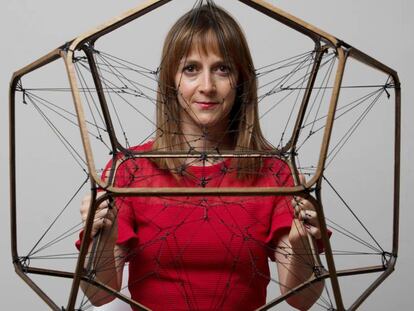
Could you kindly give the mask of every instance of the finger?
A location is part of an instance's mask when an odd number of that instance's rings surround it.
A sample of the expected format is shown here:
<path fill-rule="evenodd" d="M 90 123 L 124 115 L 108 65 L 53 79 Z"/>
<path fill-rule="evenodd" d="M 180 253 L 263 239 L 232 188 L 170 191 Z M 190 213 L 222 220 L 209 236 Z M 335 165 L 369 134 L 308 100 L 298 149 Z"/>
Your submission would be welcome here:
<path fill-rule="evenodd" d="M 302 199 L 300 197 L 294 196 L 291 201 L 291 204 L 294 210 L 294 214 L 295 218 L 298 218 L 300 212 L 302 208 L 301 203 L 302 205 Z"/>
<path fill-rule="evenodd" d="M 117 215 L 117 210 L 111 207 L 108 207 L 107 210 L 107 214 L 106 212 L 105 218 L 111 221 L 114 221 L 116 219 Z"/>
<path fill-rule="evenodd" d="M 304 226 L 307 232 L 311 235 L 316 239 L 320 239 L 321 237 L 321 233 L 319 228 L 315 226 L 313 226 L 309 224 L 304 224 Z"/>
<path fill-rule="evenodd" d="M 115 202 L 113 197 L 111 196 L 110 196 L 107 201 L 108 201 L 108 205 L 110 209 L 114 209 L 115 205 Z"/>
<path fill-rule="evenodd" d="M 107 228 L 111 228 L 112 226 L 112 221 L 111 221 L 106 218 L 100 218 L 95 220 L 94 225 L 92 228 L 92 231 L 91 236 L 96 236 L 100 231 L 105 229 Z"/>
<path fill-rule="evenodd" d="M 107 200 L 102 201 L 97 208 L 97 209 L 101 209 L 105 208 L 110 207 L 110 203 L 108 198 Z M 107 193 L 104 191 L 100 191 L 102 192 L 98 192 L 96 196 L 96 200 L 100 200 L 98 199 Z"/>
<path fill-rule="evenodd" d="M 313 204 L 310 200 L 304 199 L 302 198 L 300 202 L 301 208 L 303 210 L 310 210 L 314 211 L 315 209 L 314 205 Z"/>
<path fill-rule="evenodd" d="M 298 218 L 304 222 L 306 224 L 310 224 L 310 225 L 318 227 L 319 225 L 318 219 L 317 218 L 317 214 L 315 211 L 311 210 L 301 210 L 301 211 Z"/>
<path fill-rule="evenodd" d="M 81 204 L 81 208 L 80 210 L 81 214 L 87 214 L 89 211 L 92 200 L 92 197 L 89 193 L 82 198 Z M 98 192 L 96 196 L 96 200 L 100 197 L 106 193 L 104 192 Z M 103 201 L 100 206 L 102 206 L 102 208 L 105 208 L 108 203 L 109 202 Z"/>
<path fill-rule="evenodd" d="M 107 208 L 102 208 L 96 211 L 95 215 L 95 219 L 97 219 L 106 218 L 108 214 L 109 209 L 106 207 Z"/>
<path fill-rule="evenodd" d="M 112 209 L 108 208 L 106 208 L 98 211 L 95 215 L 94 221 L 92 229 L 92 235 L 94 235 L 99 231 L 102 229 L 106 229 L 114 227 L 113 226 L 116 222 L 116 216 Z"/>
<path fill-rule="evenodd" d="M 96 208 L 95 212 L 94 219 L 97 219 L 105 217 L 108 213 L 108 203 L 104 201 Z M 81 218 L 83 223 L 85 223 L 88 217 L 90 209 L 88 204 L 87 206 L 86 202 L 85 204 L 82 204 L 81 211 Z"/>
<path fill-rule="evenodd" d="M 92 196 L 88 195 L 83 198 L 80 211 L 82 220 L 86 220 L 90 211 L 91 197 Z M 95 218 L 97 218 L 97 215 L 101 217 L 108 212 L 109 207 L 110 209 L 108 200 L 106 200 L 102 202 L 96 207 L 95 214 Z"/>
<path fill-rule="evenodd" d="M 106 219 L 111 221 L 111 222 L 115 221 L 117 216 L 116 209 L 110 208 L 111 207 L 107 207 L 103 209 L 98 211 L 95 215 L 95 219 Z"/>
<path fill-rule="evenodd" d="M 315 211 L 315 208 L 311 201 L 308 200 L 300 197 L 299 196 L 295 196 L 291 201 L 291 204 L 294 209 L 295 217 L 299 217 L 300 212 L 309 210 L 310 211 Z M 316 216 L 316 214 L 313 213 L 311 214 Z"/>

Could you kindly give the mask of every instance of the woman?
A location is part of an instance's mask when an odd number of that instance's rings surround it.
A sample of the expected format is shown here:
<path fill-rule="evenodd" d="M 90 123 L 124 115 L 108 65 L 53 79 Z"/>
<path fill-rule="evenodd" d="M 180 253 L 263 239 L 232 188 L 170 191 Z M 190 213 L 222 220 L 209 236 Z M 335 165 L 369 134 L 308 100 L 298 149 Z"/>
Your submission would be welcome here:
<path fill-rule="evenodd" d="M 267 286 L 270 279 L 268 257 L 275 261 L 278 269 L 280 288 L 283 293 L 307 280 L 312 275 L 313 257 L 304 253 L 304 247 L 308 249 L 307 234 L 320 239 L 320 232 L 315 211 L 311 203 L 303 198 L 292 201 L 284 197 L 236 197 L 152 198 L 135 197 L 115 199 L 115 209 L 106 200 L 98 206 L 91 236 L 101 231 L 101 241 L 98 252 L 106 255 L 96 265 L 96 278 L 116 290 L 120 290 L 124 261 L 129 261 L 129 289 L 133 299 L 154 310 L 252 310 L 265 303 Z M 280 159 L 238 158 L 225 160 L 219 157 L 221 150 L 239 151 L 272 149 L 260 131 L 258 115 L 256 79 L 252 59 L 243 33 L 233 18 L 220 8 L 205 5 L 189 12 L 180 18 L 170 30 L 165 40 L 160 71 L 157 104 L 157 131 L 155 139 L 134 148 L 130 151 L 144 151 L 155 150 L 172 151 L 183 150 L 200 154 L 195 158 L 163 158 L 152 160 L 119 155 L 115 183 L 119 187 L 277 187 L 293 185 L 291 174 L 287 164 Z M 318 283 L 289 298 L 288 303 L 302 311 L 312 306 L 322 291 L 323 283 Z M 94 305 L 104 304 L 114 298 L 96 288 L 82 284 L 84 291 Z M 89 210 L 90 196 L 82 201 L 81 214 L 85 222 Z M 297 218 L 293 217 L 292 202 L 298 208 Z M 216 157 L 206 157 L 206 151 L 218 153 Z M 103 176 L 108 176 L 108 168 Z"/>

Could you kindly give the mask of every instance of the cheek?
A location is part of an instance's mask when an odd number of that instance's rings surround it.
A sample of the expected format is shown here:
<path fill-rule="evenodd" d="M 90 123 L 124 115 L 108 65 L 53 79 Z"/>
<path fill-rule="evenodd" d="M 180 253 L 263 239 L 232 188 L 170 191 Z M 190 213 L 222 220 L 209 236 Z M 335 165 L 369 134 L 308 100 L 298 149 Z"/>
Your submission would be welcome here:
<path fill-rule="evenodd" d="M 178 92 L 178 96 L 177 94 L 178 103 L 181 108 L 184 108 L 188 106 L 187 103 L 188 101 L 185 96 L 179 89 Z"/>
<path fill-rule="evenodd" d="M 226 97 L 226 101 L 230 107 L 230 109 L 233 105 L 235 101 L 236 97 L 236 90 L 233 88 L 231 88 L 228 92 Z"/>
<path fill-rule="evenodd" d="M 236 96 L 236 86 L 233 81 L 235 81 L 231 78 L 227 78 L 220 81 L 220 92 L 223 97 L 229 100 L 234 100 Z"/>
<path fill-rule="evenodd" d="M 179 95 L 185 99 L 188 100 L 194 94 L 195 88 L 195 84 L 194 82 L 182 79 L 179 83 L 178 90 Z"/>

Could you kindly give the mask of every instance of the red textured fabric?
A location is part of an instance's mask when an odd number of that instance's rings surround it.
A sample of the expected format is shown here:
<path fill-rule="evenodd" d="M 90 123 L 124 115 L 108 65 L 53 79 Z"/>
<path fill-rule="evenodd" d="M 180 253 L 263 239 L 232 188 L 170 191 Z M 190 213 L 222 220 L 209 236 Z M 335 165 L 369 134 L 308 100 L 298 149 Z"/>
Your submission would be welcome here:
<path fill-rule="evenodd" d="M 269 282 L 268 258 L 273 258 L 275 244 L 281 232 L 290 228 L 292 220 L 292 210 L 289 197 L 223 197 L 126 197 L 117 199 L 119 231 L 118 243 L 127 247 L 129 251 L 129 289 L 133 299 L 154 310 L 252 310 L 265 303 L 267 286 Z M 160 170 L 156 165 L 147 159 L 126 159 L 119 165 L 116 175 L 116 186 L 121 187 L 201 187 L 239 187 L 254 186 L 259 187 L 292 186 L 292 180 L 289 168 L 283 161 L 276 159 L 266 159 L 256 181 L 251 183 L 238 179 L 236 171 L 232 172 L 229 160 L 215 165 L 207 166 L 189 166 L 185 169 L 188 174 L 178 181 L 167 171 Z M 152 143 L 133 148 L 139 150 L 150 150 Z"/>
<path fill-rule="evenodd" d="M 129 290 L 133 299 L 153 310 L 253 310 L 265 303 L 267 286 L 270 278 L 268 258 L 274 260 L 275 245 L 280 234 L 290 229 L 293 217 L 290 197 L 274 196 L 222 197 L 118 197 L 115 202 L 118 209 L 118 243 L 128 248 L 129 274 Z M 230 160 L 208 166 L 187 166 L 185 170 L 187 174 L 178 181 L 171 173 L 160 169 L 152 162 L 147 159 L 132 158 L 123 160 L 117 169 L 115 183 L 119 187 L 277 187 L 293 185 L 290 171 L 286 163 L 278 159 L 266 159 L 254 182 L 249 182 L 238 179 L 236 170 L 232 170 Z M 151 150 L 152 142 L 133 148 L 136 151 Z M 112 166 L 109 162 L 106 171 Z"/>

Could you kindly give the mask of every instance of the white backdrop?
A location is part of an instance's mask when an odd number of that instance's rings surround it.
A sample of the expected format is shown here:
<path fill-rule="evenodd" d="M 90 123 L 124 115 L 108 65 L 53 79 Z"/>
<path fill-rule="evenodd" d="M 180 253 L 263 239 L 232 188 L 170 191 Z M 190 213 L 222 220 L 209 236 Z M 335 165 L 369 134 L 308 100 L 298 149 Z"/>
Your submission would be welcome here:
<path fill-rule="evenodd" d="M 273 0 L 272 3 L 366 52 L 398 71 L 402 84 L 403 95 L 402 154 L 400 252 L 395 273 L 380 286 L 361 308 L 363 310 L 406 310 L 412 305 L 411 297 L 414 284 L 411 264 L 414 259 L 414 250 L 412 246 L 411 225 L 414 213 L 410 203 L 409 194 L 414 185 L 413 178 L 414 172 L 409 160 L 413 158 L 414 144 L 413 108 L 414 90 L 409 86 L 414 85 L 414 78 L 411 72 L 414 68 L 414 37 L 412 33 L 414 22 L 411 15 L 414 10 L 414 2 L 407 0 L 386 1 L 382 0 L 351 1 L 311 0 Z M 0 13 L 1 53 L 0 97 L 1 101 L 0 111 L 1 159 L 1 191 L 0 228 L 1 232 L 0 305 L 1 310 L 47 310 L 46 305 L 17 276 L 13 271 L 10 252 L 8 181 L 8 85 L 12 72 L 20 68 L 72 38 L 122 12 L 137 5 L 141 1 L 100 1 L 96 0 L 82 1 L 78 0 L 66 1 L 39 0 L 35 1 L 23 0 L 17 1 L 7 0 L 2 2 Z"/>

